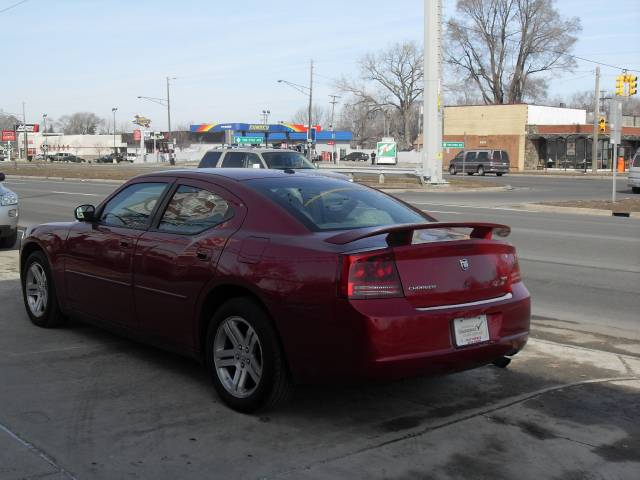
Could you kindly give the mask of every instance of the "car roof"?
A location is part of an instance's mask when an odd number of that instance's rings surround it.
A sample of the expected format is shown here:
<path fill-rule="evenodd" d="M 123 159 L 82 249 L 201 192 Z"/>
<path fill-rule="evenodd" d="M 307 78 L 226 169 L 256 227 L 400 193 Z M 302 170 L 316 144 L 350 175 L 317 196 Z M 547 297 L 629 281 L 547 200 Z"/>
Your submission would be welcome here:
<path fill-rule="evenodd" d="M 278 153 L 284 152 L 301 153 L 294 150 L 273 148 L 263 148 L 255 147 L 257 148 L 243 147 L 220 147 L 218 148 L 213 148 L 207 151 L 207 153 L 212 152 L 228 152 L 253 153 L 279 152 Z"/>
<path fill-rule="evenodd" d="M 240 181 L 263 178 L 282 178 L 294 176 L 303 176 L 306 178 L 313 178 L 318 179 L 325 178 L 317 175 L 308 175 L 300 171 L 290 170 L 263 169 L 247 168 L 198 168 L 196 169 L 180 169 L 168 170 L 146 174 L 137 178 L 148 176 L 187 176 L 191 178 L 205 177 L 216 178 L 223 178 L 231 180 Z"/>

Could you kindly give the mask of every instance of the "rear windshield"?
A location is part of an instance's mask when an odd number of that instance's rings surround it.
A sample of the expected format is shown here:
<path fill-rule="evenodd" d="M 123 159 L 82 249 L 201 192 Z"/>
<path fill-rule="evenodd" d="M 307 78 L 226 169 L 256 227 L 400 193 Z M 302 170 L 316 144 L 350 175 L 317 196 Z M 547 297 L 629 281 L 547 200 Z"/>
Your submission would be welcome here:
<path fill-rule="evenodd" d="M 261 153 L 269 169 L 316 169 L 304 156 L 297 152 L 289 151 L 284 151 L 280 152 L 269 152 Z"/>
<path fill-rule="evenodd" d="M 216 165 L 221 155 L 221 152 L 207 152 L 202 159 L 199 165 L 199 168 L 214 168 Z"/>
<path fill-rule="evenodd" d="M 312 231 L 326 231 L 381 226 L 403 223 L 422 223 L 430 220 L 395 199 L 381 193 L 356 184 L 347 183 L 343 181 L 324 178 L 279 178 L 277 179 L 254 179 L 246 182 L 252 187 L 282 207 Z"/>

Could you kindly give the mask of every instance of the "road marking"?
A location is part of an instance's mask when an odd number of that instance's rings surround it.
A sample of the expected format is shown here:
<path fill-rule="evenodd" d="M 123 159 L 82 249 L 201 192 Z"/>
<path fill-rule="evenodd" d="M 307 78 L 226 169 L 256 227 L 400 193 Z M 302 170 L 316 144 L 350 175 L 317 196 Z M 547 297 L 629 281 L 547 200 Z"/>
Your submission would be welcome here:
<path fill-rule="evenodd" d="M 90 193 L 68 192 L 62 191 L 61 191 L 51 191 L 47 193 L 56 194 L 72 195 L 89 196 L 98 196 L 102 197 L 105 195 Z"/>

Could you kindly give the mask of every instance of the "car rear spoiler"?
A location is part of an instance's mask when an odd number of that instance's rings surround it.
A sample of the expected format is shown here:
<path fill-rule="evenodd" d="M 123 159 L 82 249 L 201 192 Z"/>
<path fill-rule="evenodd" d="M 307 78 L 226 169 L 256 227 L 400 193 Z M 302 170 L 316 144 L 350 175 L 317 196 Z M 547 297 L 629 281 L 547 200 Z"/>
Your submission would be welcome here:
<path fill-rule="evenodd" d="M 470 237 L 478 239 L 491 239 L 494 233 L 500 237 L 507 237 L 511 231 L 510 227 L 500 224 L 477 222 L 436 222 L 430 223 L 403 224 L 363 228 L 346 231 L 325 239 L 326 242 L 338 245 L 344 245 L 361 239 L 384 234 L 388 234 L 386 240 L 389 246 L 393 246 L 406 245 L 411 243 L 413 237 L 413 233 L 417 230 L 457 228 L 466 228 L 471 229 Z"/>

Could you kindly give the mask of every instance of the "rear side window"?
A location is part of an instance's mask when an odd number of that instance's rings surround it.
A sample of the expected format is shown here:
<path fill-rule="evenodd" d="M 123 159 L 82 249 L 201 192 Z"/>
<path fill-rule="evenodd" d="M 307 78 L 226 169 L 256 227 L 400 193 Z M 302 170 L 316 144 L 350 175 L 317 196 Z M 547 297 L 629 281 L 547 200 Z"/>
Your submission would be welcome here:
<path fill-rule="evenodd" d="M 242 152 L 228 152 L 223 159 L 222 168 L 245 168 L 245 160 L 246 154 Z"/>
<path fill-rule="evenodd" d="M 483 162 L 488 161 L 489 157 L 489 153 L 485 151 L 481 152 L 479 152 L 477 156 L 477 161 L 479 162 Z"/>
<path fill-rule="evenodd" d="M 381 226 L 402 223 L 422 223 L 430 220 L 417 212 L 388 196 L 376 191 L 354 184 L 328 179 L 289 178 L 285 179 L 258 179 L 247 181 L 251 186 L 283 208 L 312 231 L 322 231 Z"/>
<path fill-rule="evenodd" d="M 165 211 L 158 227 L 159 231 L 182 234 L 196 234 L 204 231 L 229 219 L 233 216 L 233 210 L 227 201 L 218 195 L 207 190 L 189 186 L 181 185 L 174 194 Z"/>
<path fill-rule="evenodd" d="M 215 168 L 220 157 L 222 152 L 207 152 L 202 159 L 199 165 L 199 168 Z"/>
<path fill-rule="evenodd" d="M 249 168 L 262 168 L 262 163 L 258 155 L 256 154 L 247 154 L 246 157 L 246 167 Z"/>

